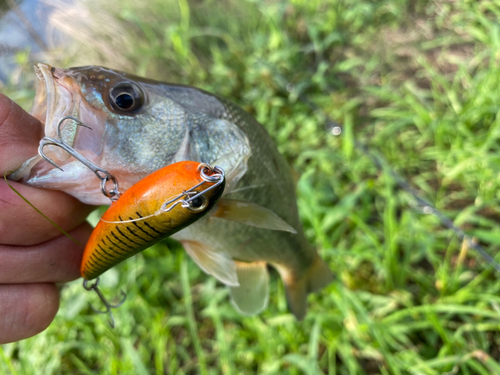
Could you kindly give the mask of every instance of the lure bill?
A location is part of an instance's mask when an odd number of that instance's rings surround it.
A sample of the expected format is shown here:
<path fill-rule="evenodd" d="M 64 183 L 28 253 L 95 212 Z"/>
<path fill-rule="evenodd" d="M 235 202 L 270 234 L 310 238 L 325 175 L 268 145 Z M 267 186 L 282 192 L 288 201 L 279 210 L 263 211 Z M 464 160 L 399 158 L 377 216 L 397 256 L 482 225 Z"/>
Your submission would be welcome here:
<path fill-rule="evenodd" d="M 81 266 L 81 274 L 84 279 L 92 280 L 119 263 L 193 223 L 208 213 L 221 197 L 225 184 L 223 171 L 217 167 L 213 168 L 197 162 L 185 161 L 169 165 L 149 175 L 131 187 L 116 200 L 104 214 L 92 233 L 85 249 Z"/>

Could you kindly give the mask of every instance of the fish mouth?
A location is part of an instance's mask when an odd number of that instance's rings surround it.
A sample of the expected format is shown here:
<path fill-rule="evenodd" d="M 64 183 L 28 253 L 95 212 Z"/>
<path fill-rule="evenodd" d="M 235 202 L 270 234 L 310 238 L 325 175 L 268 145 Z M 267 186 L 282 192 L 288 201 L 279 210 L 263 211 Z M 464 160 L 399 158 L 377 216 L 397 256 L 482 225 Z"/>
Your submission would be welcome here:
<path fill-rule="evenodd" d="M 76 84 L 74 79 L 65 74 L 64 70 L 56 68 L 44 63 L 36 63 L 35 70 L 38 81 L 35 99 L 31 114 L 41 122 L 44 126 L 45 136 L 54 138 L 58 138 L 57 133 L 60 120 L 64 117 L 71 116 L 78 118 L 79 114 L 78 95 L 75 95 Z M 76 124 L 70 120 L 65 123 L 61 124 L 61 139 L 68 145 L 72 147 L 75 141 L 76 129 Z M 60 148 L 50 147 L 50 151 L 56 155 L 59 160 L 65 160 L 70 156 Z"/>
<path fill-rule="evenodd" d="M 31 115 L 42 123 L 45 137 L 49 137 L 63 142 L 70 147 L 92 159 L 101 153 L 103 145 L 102 139 L 105 125 L 105 119 L 102 114 L 96 114 L 82 96 L 79 80 L 70 70 L 56 68 L 44 63 L 37 63 L 34 68 L 38 80 Z M 39 154 L 28 160 L 8 177 L 12 180 L 17 181 L 21 180 L 28 183 L 32 181 L 40 181 L 44 178 L 49 179 L 59 170 L 47 163 L 39 163 L 43 160 Z M 52 145 L 46 145 L 43 151 L 45 155 L 61 167 L 71 162 L 71 155 L 62 148 Z M 93 131 L 82 132 L 77 123 L 71 120 L 61 121 L 66 117 L 70 116 L 92 125 Z"/>

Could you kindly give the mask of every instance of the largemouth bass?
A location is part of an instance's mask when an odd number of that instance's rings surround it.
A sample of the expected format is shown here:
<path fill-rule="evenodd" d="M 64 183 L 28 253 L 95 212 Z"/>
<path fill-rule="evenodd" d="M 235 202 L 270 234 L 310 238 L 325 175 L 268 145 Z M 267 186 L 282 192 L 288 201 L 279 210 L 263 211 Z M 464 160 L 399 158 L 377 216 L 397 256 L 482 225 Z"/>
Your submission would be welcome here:
<path fill-rule="evenodd" d="M 214 276 L 229 287 L 233 305 L 242 313 L 251 315 L 260 312 L 267 306 L 269 290 L 268 264 L 276 268 L 285 284 L 290 309 L 299 320 L 305 316 L 307 294 L 323 287 L 332 280 L 332 272 L 305 239 L 298 216 L 294 186 L 289 168 L 264 128 L 248 114 L 230 101 L 196 88 L 154 81 L 96 66 L 61 69 L 38 63 L 36 69 L 39 82 L 32 114 L 43 123 L 46 136 L 55 137 L 58 120 L 65 116 L 75 116 L 93 129 L 88 129 L 69 123 L 62 130 L 63 140 L 92 162 L 116 176 L 123 191 L 152 172 L 175 162 L 189 160 L 220 166 L 226 171 L 226 186 L 223 197 L 207 216 L 171 237 L 179 240 L 192 258 L 206 272 Z M 89 204 L 110 204 L 109 200 L 102 194 L 93 173 L 62 150 L 54 148 L 45 153 L 65 169 L 61 172 L 36 155 L 10 176 L 32 186 L 64 191 Z"/>

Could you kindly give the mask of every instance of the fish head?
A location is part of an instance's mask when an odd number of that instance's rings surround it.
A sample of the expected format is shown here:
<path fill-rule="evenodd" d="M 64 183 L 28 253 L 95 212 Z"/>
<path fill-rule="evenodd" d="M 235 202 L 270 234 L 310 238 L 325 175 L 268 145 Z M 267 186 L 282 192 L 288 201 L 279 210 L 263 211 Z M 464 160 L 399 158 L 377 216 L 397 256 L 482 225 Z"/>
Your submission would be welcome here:
<path fill-rule="evenodd" d="M 88 66 L 62 69 L 39 63 L 35 67 L 38 79 L 37 92 L 31 114 L 44 124 L 46 137 L 57 138 L 59 126 L 61 138 L 67 145 L 82 153 L 92 152 L 91 159 L 95 159 L 101 155 L 106 147 L 106 152 L 112 152 L 120 138 L 117 134 L 122 133 L 128 136 L 138 132 L 130 131 L 145 121 L 144 116 L 149 109 L 146 92 L 140 84 L 123 73 L 96 66 Z M 67 160 L 70 155 L 60 148 L 52 147 L 51 152 L 55 154 L 58 160 L 63 161 Z M 89 126 L 90 130 L 84 129 L 69 119 L 60 125 L 60 120 L 67 116 L 73 116 Z"/>
<path fill-rule="evenodd" d="M 228 177 L 228 186 L 234 186 L 245 172 L 250 149 L 247 137 L 237 126 L 221 116 L 224 110 L 223 105 L 212 95 L 190 87 L 166 84 L 97 66 L 88 66 L 62 69 L 39 63 L 35 67 L 38 79 L 38 85 L 32 113 L 44 126 L 45 137 L 59 139 L 89 161 L 112 174 L 119 182 L 121 190 L 125 190 L 147 175 L 167 165 L 180 161 L 189 160 L 219 165 L 225 169 Z M 100 190 L 100 184 L 93 172 L 62 149 L 54 145 L 44 146 L 44 154 L 60 167 L 62 171 L 36 156 L 25 162 L 23 166 L 12 174 L 11 178 L 34 186 L 65 191 L 88 204 L 110 204 Z M 80 126 L 67 116 L 76 118 L 88 127 Z"/>

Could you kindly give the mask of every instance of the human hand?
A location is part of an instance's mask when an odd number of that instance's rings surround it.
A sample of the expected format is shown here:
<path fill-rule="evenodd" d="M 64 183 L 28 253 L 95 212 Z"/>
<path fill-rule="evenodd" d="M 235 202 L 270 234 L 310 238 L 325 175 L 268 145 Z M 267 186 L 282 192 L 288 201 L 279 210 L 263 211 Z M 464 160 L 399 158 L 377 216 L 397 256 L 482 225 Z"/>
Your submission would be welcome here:
<path fill-rule="evenodd" d="M 79 241 L 78 245 L 62 233 L 18 196 L 7 184 L 3 178 L 5 172 L 16 170 L 27 159 L 36 155 L 39 141 L 42 136 L 42 127 L 40 123 L 0 92 L 0 282 L 0 344 L 17 341 L 37 334 L 44 330 L 54 318 L 59 306 L 59 291 L 54 283 L 70 281 L 80 277 L 79 268 L 84 247 L 92 229 L 84 220 L 93 208 L 83 204 L 74 198 L 62 192 L 39 189 L 13 182 L 9 183 L 43 213 Z"/>

